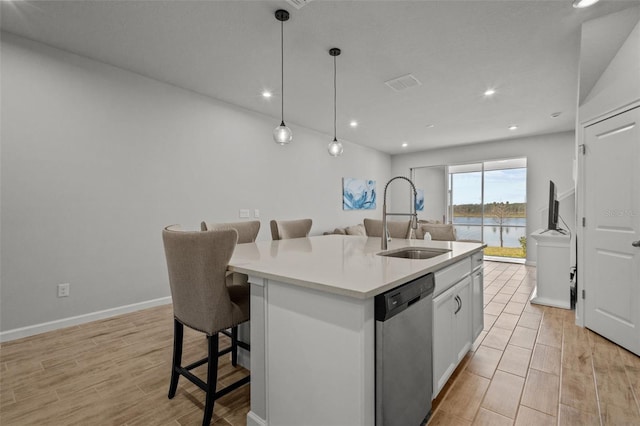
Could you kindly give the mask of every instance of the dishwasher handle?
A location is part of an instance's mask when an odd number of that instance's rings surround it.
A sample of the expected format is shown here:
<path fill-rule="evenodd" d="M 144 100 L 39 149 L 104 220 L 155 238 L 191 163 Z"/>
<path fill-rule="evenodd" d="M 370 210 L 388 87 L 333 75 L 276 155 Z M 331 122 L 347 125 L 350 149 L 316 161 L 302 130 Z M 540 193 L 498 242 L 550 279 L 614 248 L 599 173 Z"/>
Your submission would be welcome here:
<path fill-rule="evenodd" d="M 419 301 L 423 296 L 418 296 L 408 302 L 407 304 L 407 308 L 408 307 Z"/>

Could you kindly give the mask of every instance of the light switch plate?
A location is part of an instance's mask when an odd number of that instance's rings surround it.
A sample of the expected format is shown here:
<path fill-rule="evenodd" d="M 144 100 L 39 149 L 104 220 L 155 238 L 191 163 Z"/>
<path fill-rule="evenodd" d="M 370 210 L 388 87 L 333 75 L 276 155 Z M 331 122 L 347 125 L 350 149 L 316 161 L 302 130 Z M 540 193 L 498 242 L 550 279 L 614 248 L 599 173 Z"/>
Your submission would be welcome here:
<path fill-rule="evenodd" d="M 249 218 L 250 216 L 250 210 L 248 209 L 240 209 L 239 212 L 239 217 L 242 218 Z"/>
<path fill-rule="evenodd" d="M 259 218 L 260 216 L 260 210 L 258 209 L 254 209 L 254 216 L 255 218 Z"/>

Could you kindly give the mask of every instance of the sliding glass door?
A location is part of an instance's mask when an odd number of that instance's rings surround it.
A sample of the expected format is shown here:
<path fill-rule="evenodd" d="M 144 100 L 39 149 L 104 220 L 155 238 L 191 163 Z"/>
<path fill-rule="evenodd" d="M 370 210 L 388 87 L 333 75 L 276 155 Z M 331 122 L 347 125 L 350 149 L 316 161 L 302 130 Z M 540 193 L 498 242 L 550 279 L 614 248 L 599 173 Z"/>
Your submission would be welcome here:
<path fill-rule="evenodd" d="M 449 166 L 448 170 L 449 182 L 448 192 L 449 196 L 448 216 L 449 222 L 454 224 L 456 229 L 457 238 L 464 240 L 474 240 L 483 241 L 484 219 L 482 198 L 483 190 L 483 178 L 482 163 L 478 164 L 473 164 L 454 166 Z"/>
<path fill-rule="evenodd" d="M 484 255 L 511 258 L 526 258 L 526 158 L 494 161 L 471 164 L 448 166 L 450 202 L 448 210 L 452 213 L 449 217 L 451 222 L 455 225 L 458 239 L 480 240 L 487 244 Z"/>
<path fill-rule="evenodd" d="M 412 177 L 417 187 L 424 191 L 424 211 L 419 213 L 420 218 L 455 224 L 457 240 L 470 240 L 483 241 L 488 246 L 485 250 L 485 256 L 521 259 L 526 257 L 526 158 L 480 162 L 471 164 L 434 166 L 412 169 Z"/>
<path fill-rule="evenodd" d="M 484 176 L 485 220 L 486 225 L 484 242 L 488 245 L 487 255 L 493 255 L 507 257 L 525 257 L 524 247 L 527 243 L 521 239 L 526 238 L 526 167 L 491 169 L 492 163 L 486 163 Z M 505 167 L 496 163 L 495 167 Z"/>

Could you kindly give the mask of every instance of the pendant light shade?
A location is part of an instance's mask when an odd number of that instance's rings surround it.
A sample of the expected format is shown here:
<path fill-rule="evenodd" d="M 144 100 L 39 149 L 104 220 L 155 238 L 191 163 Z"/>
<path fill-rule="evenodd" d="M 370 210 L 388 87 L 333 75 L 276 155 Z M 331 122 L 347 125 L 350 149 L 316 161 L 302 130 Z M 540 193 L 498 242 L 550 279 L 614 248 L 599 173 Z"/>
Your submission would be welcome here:
<path fill-rule="evenodd" d="M 273 137 L 275 142 L 281 145 L 286 145 L 292 141 L 292 133 L 290 129 L 285 124 L 283 120 L 280 125 L 274 129 L 273 133 Z"/>
<path fill-rule="evenodd" d="M 289 19 L 289 14 L 287 10 L 280 9 L 275 12 L 275 17 L 281 24 L 281 124 L 273 130 L 273 137 L 275 142 L 281 145 L 285 145 L 291 142 L 293 138 L 291 130 L 285 125 L 284 118 L 284 63 L 283 40 L 283 23 Z"/>
<path fill-rule="evenodd" d="M 334 137 L 334 139 L 328 146 L 328 151 L 331 156 L 336 157 L 342 155 L 343 151 L 343 145 L 338 141 Z"/>
<path fill-rule="evenodd" d="M 337 96 L 336 81 L 336 56 L 341 55 L 341 50 L 338 48 L 333 48 L 329 50 L 329 54 L 333 57 L 334 61 L 334 136 L 333 141 L 329 143 L 328 147 L 328 151 L 331 156 L 336 157 L 342 155 L 343 151 L 343 145 L 337 140 L 336 131 L 336 113 L 337 107 L 336 100 Z"/>

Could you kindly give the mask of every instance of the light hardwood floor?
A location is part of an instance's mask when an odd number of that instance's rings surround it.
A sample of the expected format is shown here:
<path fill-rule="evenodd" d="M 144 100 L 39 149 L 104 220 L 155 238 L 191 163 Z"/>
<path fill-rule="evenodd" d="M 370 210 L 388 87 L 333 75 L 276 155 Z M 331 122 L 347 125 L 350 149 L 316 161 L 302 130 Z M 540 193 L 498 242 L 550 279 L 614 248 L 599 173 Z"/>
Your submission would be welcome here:
<path fill-rule="evenodd" d="M 535 283 L 535 268 L 495 262 L 485 262 L 485 330 L 436 401 L 429 425 L 541 425 L 550 424 L 573 425 L 640 425 L 640 358 L 620 348 L 592 332 L 575 326 L 572 311 L 538 306 L 527 302 Z M 167 400 L 173 330 L 171 305 L 168 305 L 1 344 L 0 349 L 0 425 L 196 425 L 202 422 L 204 393 L 182 377 L 176 398 Z M 212 425 L 244 425 L 249 406 L 249 385 L 217 400 Z M 187 362 L 203 357 L 207 351 L 202 334 L 185 329 L 185 358 Z M 247 373 L 243 368 L 234 369 L 227 358 L 221 359 L 220 379 L 225 384 Z M 204 378 L 204 366 L 195 371 Z"/>
<path fill-rule="evenodd" d="M 640 425 L 640 358 L 590 331 L 575 325 L 574 311 L 541 306 L 529 303 L 529 296 L 535 286 L 535 268 L 498 262 L 485 262 L 485 327 L 474 346 L 434 403 L 435 409 L 428 425 Z"/>

